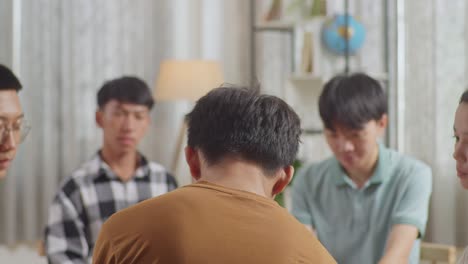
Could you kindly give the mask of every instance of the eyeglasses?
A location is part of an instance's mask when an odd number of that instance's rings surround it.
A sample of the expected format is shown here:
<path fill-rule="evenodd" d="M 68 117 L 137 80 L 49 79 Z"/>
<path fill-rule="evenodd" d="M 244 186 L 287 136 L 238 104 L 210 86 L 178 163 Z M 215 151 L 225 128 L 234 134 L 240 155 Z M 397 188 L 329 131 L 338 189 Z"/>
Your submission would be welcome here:
<path fill-rule="evenodd" d="M 31 128 L 31 126 L 27 123 L 28 122 L 24 119 L 12 124 L 8 124 L 4 121 L 0 121 L 0 144 L 2 144 L 7 140 L 10 135 L 10 133 L 13 137 L 15 144 L 19 144 L 22 143 L 28 134 Z"/>

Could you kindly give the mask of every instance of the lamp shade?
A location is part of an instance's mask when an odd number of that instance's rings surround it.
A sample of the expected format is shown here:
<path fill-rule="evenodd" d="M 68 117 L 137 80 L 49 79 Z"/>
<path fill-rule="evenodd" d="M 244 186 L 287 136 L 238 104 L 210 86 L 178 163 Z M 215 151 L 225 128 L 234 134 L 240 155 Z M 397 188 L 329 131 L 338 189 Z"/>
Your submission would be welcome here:
<path fill-rule="evenodd" d="M 154 96 L 157 101 L 163 101 L 186 100 L 195 101 L 206 94 L 212 89 L 220 86 L 223 82 L 223 77 L 221 68 L 218 62 L 206 60 L 169 60 L 161 62 L 160 69 L 155 88 Z"/>

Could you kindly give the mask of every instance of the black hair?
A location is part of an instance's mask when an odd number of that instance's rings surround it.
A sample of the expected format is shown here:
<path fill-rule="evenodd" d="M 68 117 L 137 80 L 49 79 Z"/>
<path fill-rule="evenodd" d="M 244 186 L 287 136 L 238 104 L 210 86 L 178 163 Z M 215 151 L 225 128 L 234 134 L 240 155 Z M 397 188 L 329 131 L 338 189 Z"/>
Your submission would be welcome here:
<path fill-rule="evenodd" d="M 149 88 L 146 83 L 142 80 L 136 77 L 128 76 L 123 77 L 119 78 L 108 81 L 102 86 L 98 92 L 97 97 L 97 103 L 100 108 L 104 107 L 108 102 L 112 100 L 116 100 L 120 102 L 129 103 L 147 106 L 149 110 L 153 107 L 154 101 L 151 93 Z"/>
<path fill-rule="evenodd" d="M 379 120 L 383 115 L 387 113 L 388 106 L 387 97 L 379 82 L 365 74 L 361 73 L 357 73 L 349 76 L 341 75 L 336 76 L 326 83 L 319 98 L 319 113 L 326 129 L 334 130 L 337 124 L 353 129 L 360 129 L 368 122 L 372 120 Z"/>
<path fill-rule="evenodd" d="M 7 67 L 1 64 L 0 65 L 0 90 L 14 90 L 18 92 L 22 89 L 22 85 L 18 79 L 12 71 Z"/>
<path fill-rule="evenodd" d="M 459 101 L 460 105 L 462 103 L 468 103 L 468 90 L 466 90 L 461 96 Z"/>
<path fill-rule="evenodd" d="M 222 86 L 211 91 L 206 95 L 198 100 L 193 110 L 186 116 L 188 127 L 188 146 L 201 151 L 208 165 L 216 164 L 224 158 L 231 157 L 252 162 L 260 166 L 266 175 L 271 175 L 279 169 L 293 164 L 298 150 L 301 131 L 299 118 L 289 105 L 277 97 L 268 95 L 260 95 L 258 89 L 251 89 L 244 87 L 230 87 Z"/>

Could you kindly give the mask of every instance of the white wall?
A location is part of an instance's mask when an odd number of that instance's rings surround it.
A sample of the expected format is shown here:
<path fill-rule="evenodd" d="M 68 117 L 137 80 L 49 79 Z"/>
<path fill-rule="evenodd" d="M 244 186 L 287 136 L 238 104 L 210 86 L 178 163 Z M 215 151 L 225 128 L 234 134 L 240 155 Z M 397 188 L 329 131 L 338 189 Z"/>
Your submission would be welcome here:
<path fill-rule="evenodd" d="M 462 191 L 456 178 L 455 163 L 451 156 L 453 149 L 453 119 L 459 96 L 466 87 L 467 57 L 466 23 L 468 6 L 464 0 L 453 0 L 448 5 L 446 1 L 440 0 L 425 1 L 421 0 L 406 0 L 405 4 L 406 12 L 406 85 L 404 98 L 406 110 L 405 124 L 405 152 L 420 158 L 430 164 L 433 170 L 434 178 L 434 185 L 427 239 L 435 242 L 453 244 L 461 246 L 468 244 L 468 230 L 466 226 L 468 219 L 468 196 L 466 191 Z"/>

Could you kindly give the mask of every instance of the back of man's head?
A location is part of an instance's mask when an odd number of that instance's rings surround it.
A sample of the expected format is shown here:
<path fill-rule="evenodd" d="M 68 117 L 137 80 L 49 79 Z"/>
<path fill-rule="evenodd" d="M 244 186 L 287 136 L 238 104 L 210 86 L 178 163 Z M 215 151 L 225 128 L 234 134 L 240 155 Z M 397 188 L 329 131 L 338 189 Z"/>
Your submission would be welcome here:
<path fill-rule="evenodd" d="M 362 73 L 358 73 L 349 76 L 341 75 L 336 76 L 326 83 L 319 98 L 319 110 L 322 121 L 327 129 L 334 130 L 336 125 L 344 126 L 353 129 L 360 129 L 368 122 L 374 120 L 379 120 L 383 115 L 387 113 L 388 104 L 386 95 L 378 81 Z"/>
<path fill-rule="evenodd" d="M 22 86 L 19 80 L 9 68 L 1 64 L 0 65 L 0 91 L 5 90 L 13 90 L 18 91 L 22 89 Z"/>
<path fill-rule="evenodd" d="M 279 169 L 292 164 L 297 154 L 301 131 L 300 126 L 300 120 L 296 113 L 282 100 L 273 96 L 259 94 L 258 89 L 254 90 L 241 87 L 221 87 L 213 90 L 199 100 L 192 111 L 187 115 L 188 127 L 188 144 L 191 148 L 200 150 L 208 165 L 213 165 L 228 157 L 237 158 L 245 161 L 254 163 L 261 167 L 266 175 L 271 175 Z"/>
<path fill-rule="evenodd" d="M 128 76 L 123 77 L 111 80 L 105 83 L 98 92 L 97 97 L 97 103 L 99 108 L 104 107 L 108 102 L 112 100 L 116 100 L 122 103 L 128 103 L 147 106 L 150 110 L 154 104 L 154 100 L 150 90 L 146 83 L 142 80 L 136 77 Z"/>

